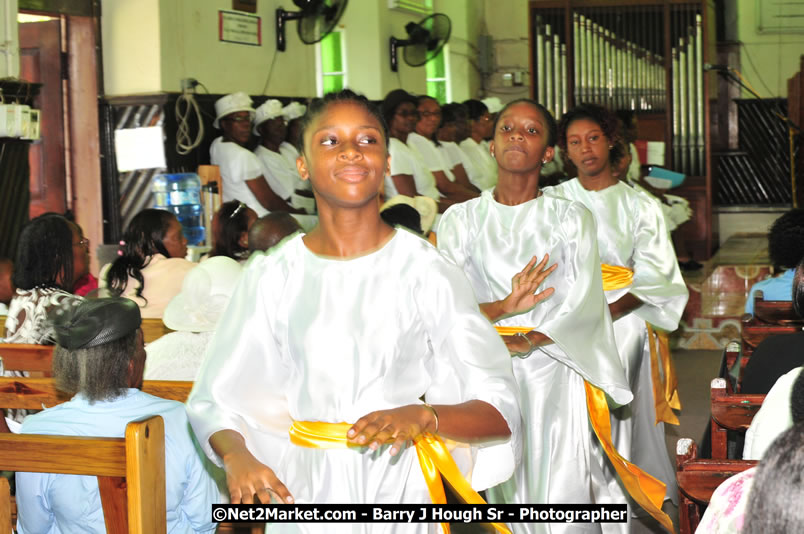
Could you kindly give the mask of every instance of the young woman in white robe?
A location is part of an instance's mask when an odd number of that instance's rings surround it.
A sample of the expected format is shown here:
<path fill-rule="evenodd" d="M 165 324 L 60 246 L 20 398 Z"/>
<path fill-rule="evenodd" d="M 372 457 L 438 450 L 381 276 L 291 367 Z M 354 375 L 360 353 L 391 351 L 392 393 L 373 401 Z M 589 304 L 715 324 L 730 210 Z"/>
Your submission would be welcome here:
<path fill-rule="evenodd" d="M 385 123 L 366 99 L 346 90 L 312 104 L 302 127 L 303 149 L 298 165 L 301 176 L 311 180 L 319 211 L 319 224 L 307 234 L 287 240 L 268 254 L 252 257 L 219 324 L 187 406 L 196 435 L 210 457 L 224 466 L 233 503 L 269 502 L 272 496 L 288 503 L 430 503 L 430 492 L 411 441 L 427 446 L 437 441 L 431 433 L 478 445 L 471 483 L 480 490 L 509 478 L 520 451 L 518 394 L 508 353 L 496 332 L 479 310 L 463 273 L 420 237 L 385 225 L 379 216 L 378 194 L 385 175 L 390 171 Z M 442 527 L 431 524 L 324 524 L 272 525 L 280 532 L 434 532 Z M 305 440 L 304 431 L 326 435 L 329 445 L 318 446 L 315 438 Z"/>
<path fill-rule="evenodd" d="M 607 399 L 615 406 L 627 404 L 632 398 L 617 350 L 607 304 L 603 293 L 594 219 L 591 213 L 579 203 L 540 193 L 539 180 L 541 165 L 552 158 L 557 123 L 543 107 L 530 100 L 518 100 L 505 107 L 497 119 L 492 149 L 499 166 L 497 188 L 483 192 L 479 198 L 451 207 L 442 217 L 438 240 L 439 249 L 466 272 L 482 310 L 499 327 L 508 327 L 513 335 L 502 336 L 513 356 L 514 372 L 520 388 L 524 425 L 523 460 L 511 479 L 487 492 L 490 501 L 497 503 L 625 503 L 623 494 L 607 495 L 608 482 L 603 471 L 604 452 L 589 420 L 599 411 L 608 423 Z M 512 524 L 514 532 L 601 532 L 601 524 Z M 539 294 L 529 278 L 548 261 L 546 257 L 535 269 L 536 258 L 548 255 L 555 269 L 544 284 L 553 288 Z M 511 303 L 523 291 L 534 297 L 530 302 Z M 591 402 L 595 408 L 591 412 L 586 403 Z M 541 298 L 552 291 L 552 295 L 540 302 Z"/>
<path fill-rule="evenodd" d="M 612 432 L 615 446 L 622 455 L 666 484 L 666 498 L 677 502 L 677 487 L 674 467 L 667 453 L 663 420 L 678 423 L 669 406 L 671 399 L 666 398 L 664 384 L 656 384 L 660 409 L 656 407 L 652 372 L 663 373 L 656 337 L 649 336 L 647 324 L 666 331 L 676 330 L 688 298 L 688 292 L 682 277 L 661 209 L 656 200 L 619 180 L 612 174 L 612 164 L 621 156 L 617 117 L 612 113 L 597 105 L 582 105 L 566 113 L 559 124 L 558 146 L 578 171 L 578 176 L 544 192 L 580 202 L 593 213 L 597 224 L 597 243 L 602 264 L 632 270 L 633 278 L 630 284 L 624 282 L 606 291 L 618 349 L 634 398 L 631 404 L 612 412 Z M 651 338 L 653 337 L 655 361 L 651 366 Z"/>

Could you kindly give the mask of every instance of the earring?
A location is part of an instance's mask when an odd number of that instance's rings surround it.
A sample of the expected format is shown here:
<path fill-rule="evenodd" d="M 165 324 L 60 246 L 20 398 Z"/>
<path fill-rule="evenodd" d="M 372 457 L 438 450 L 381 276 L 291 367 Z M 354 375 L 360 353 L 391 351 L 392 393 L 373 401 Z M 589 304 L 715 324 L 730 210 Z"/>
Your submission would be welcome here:
<path fill-rule="evenodd" d="M 542 160 L 542 163 L 543 165 L 547 163 L 547 161 L 546 160 Z"/>
<path fill-rule="evenodd" d="M 613 149 L 613 145 L 610 145 L 608 146 L 609 150 Z"/>

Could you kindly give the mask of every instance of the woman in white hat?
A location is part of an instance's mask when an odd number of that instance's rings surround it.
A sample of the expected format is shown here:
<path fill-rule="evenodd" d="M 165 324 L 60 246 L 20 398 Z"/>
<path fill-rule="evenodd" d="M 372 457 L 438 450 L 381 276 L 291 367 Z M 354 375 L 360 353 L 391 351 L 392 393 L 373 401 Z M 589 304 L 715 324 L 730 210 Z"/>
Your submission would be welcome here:
<path fill-rule="evenodd" d="M 271 211 L 291 211 L 292 209 L 272 188 L 275 184 L 270 184 L 265 180 L 263 167 L 256 155 L 246 148 L 251 135 L 251 122 L 255 114 L 250 97 L 241 91 L 220 98 L 215 104 L 216 116 L 212 126 L 223 130 L 223 135 L 215 139 L 210 148 L 211 164 L 219 166 L 222 180 L 222 189 L 223 201 L 239 199 L 261 216 Z"/>
<path fill-rule="evenodd" d="M 193 381 L 202 362 L 207 347 L 218 321 L 225 309 L 240 277 L 241 267 L 237 260 L 224 256 L 217 256 L 204 261 L 187 273 L 182 284 L 181 292 L 174 297 L 165 309 L 163 321 L 167 327 L 176 331 L 167 334 L 147 345 L 146 350 L 148 355 L 144 375 L 145 380 L 176 380 Z"/>
<path fill-rule="evenodd" d="M 254 126 L 253 133 L 259 136 L 260 144 L 253 150 L 264 167 L 266 180 L 271 184 L 272 188 L 292 209 L 281 211 L 288 211 L 292 213 L 313 213 L 315 206 L 313 200 L 298 196 L 296 191 L 302 188 L 303 182 L 295 166 L 295 160 L 292 168 L 280 152 L 280 146 L 284 141 L 287 128 L 283 116 L 283 107 L 280 101 L 275 99 L 269 99 L 257 108 L 253 122 Z"/>

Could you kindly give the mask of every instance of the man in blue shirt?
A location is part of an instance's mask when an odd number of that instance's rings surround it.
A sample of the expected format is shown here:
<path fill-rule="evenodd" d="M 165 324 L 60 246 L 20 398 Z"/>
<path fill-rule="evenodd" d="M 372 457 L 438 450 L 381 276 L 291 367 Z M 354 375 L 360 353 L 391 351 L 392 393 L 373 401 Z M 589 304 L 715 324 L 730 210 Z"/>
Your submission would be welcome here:
<path fill-rule="evenodd" d="M 216 526 L 211 520 L 211 504 L 220 501 L 220 495 L 194 444 L 183 404 L 158 398 L 140 391 L 146 355 L 144 348 L 139 308 L 134 302 L 124 298 L 89 300 L 55 310 L 49 317 L 53 325 L 57 346 L 54 352 L 53 375 L 60 389 L 76 394 L 70 401 L 27 417 L 22 426 L 21 433 L 105 437 L 124 437 L 127 422 L 158 414 L 164 419 L 165 441 L 167 531 L 173 533 L 213 532 Z M 96 477 L 57 474 L 17 472 L 16 477 L 18 516 L 17 529 L 20 534 L 41 533 L 106 532 Z"/>

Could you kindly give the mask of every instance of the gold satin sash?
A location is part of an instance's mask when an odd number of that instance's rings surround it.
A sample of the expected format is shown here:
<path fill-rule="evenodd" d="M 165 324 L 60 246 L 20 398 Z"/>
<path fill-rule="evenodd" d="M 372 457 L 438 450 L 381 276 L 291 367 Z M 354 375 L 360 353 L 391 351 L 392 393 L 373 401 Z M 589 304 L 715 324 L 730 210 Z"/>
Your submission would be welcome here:
<path fill-rule="evenodd" d="M 415 439 L 414 444 L 431 499 L 434 504 L 446 504 L 446 498 L 442 480 L 442 475 L 466 504 L 487 504 L 484 500 L 471 486 L 459 470 L 446 446 L 439 436 L 427 433 Z M 311 448 L 336 448 L 359 447 L 347 442 L 347 433 L 352 424 L 346 423 L 307 422 L 294 421 L 289 430 L 290 441 L 296 445 Z M 512 534 L 503 523 L 490 523 L 500 533 Z M 450 532 L 449 523 L 442 523 L 442 529 L 446 534 Z"/>
<path fill-rule="evenodd" d="M 631 497 L 671 533 L 675 531 L 671 519 L 661 508 L 666 492 L 665 484 L 622 457 L 613 445 L 611 437 L 611 431 L 610 414 L 604 392 L 598 388 L 585 381 L 586 397 L 590 421 L 595 433 L 628 492 Z"/>
<path fill-rule="evenodd" d="M 669 340 L 666 332 L 654 331 L 650 324 L 646 322 L 648 331 L 651 362 L 651 372 L 656 416 L 655 423 L 664 422 L 676 425 L 680 424 L 678 419 L 672 410 L 681 410 L 681 405 L 677 388 L 677 378 L 674 365 L 669 347 Z M 626 267 L 601 264 L 601 268 L 604 291 L 620 289 L 630 286 L 633 280 L 633 271 Z M 664 376 L 664 383 L 659 371 L 660 365 Z"/>

